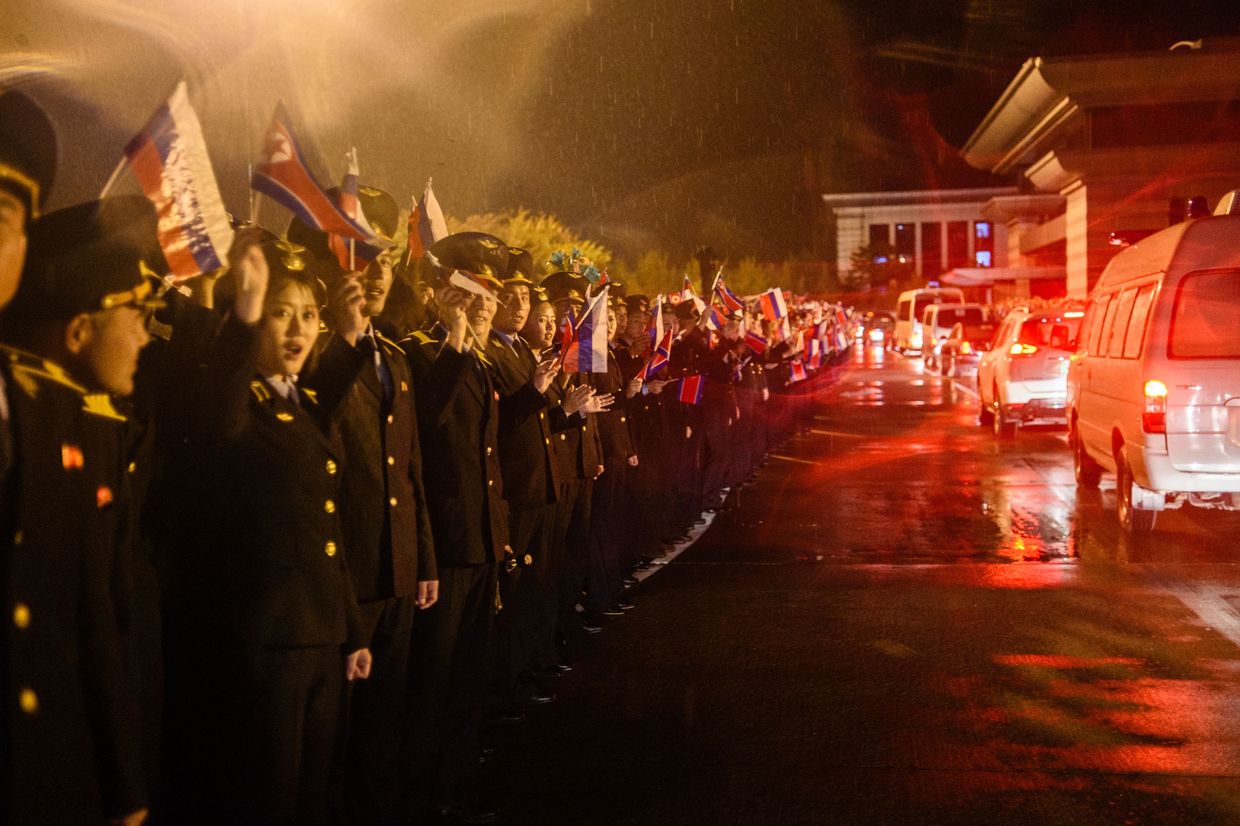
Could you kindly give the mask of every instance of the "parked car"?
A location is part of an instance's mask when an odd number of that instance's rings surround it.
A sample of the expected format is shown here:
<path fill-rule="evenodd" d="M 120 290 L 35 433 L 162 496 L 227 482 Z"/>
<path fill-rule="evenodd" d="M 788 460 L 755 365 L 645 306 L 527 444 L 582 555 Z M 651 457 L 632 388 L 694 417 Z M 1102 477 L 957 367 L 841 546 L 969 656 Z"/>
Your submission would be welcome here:
<path fill-rule="evenodd" d="M 974 327 L 981 327 L 987 323 L 990 313 L 989 307 L 982 304 L 932 304 L 925 308 L 922 319 L 922 332 L 923 338 L 922 353 L 924 366 L 928 369 L 939 369 L 941 347 L 956 324 L 961 323 Z M 993 334 L 993 326 L 989 330 Z"/>
<path fill-rule="evenodd" d="M 940 344 L 939 350 L 938 365 L 940 374 L 946 376 L 972 375 L 976 373 L 978 364 L 983 353 L 989 350 L 995 333 L 995 325 L 988 321 L 980 324 L 966 324 L 958 322 L 953 326 L 948 335 Z"/>
<path fill-rule="evenodd" d="M 923 345 L 922 319 L 925 308 L 933 304 L 964 304 L 963 292 L 958 288 L 948 288 L 928 287 L 905 291 L 899 294 L 896 315 L 896 324 L 891 344 L 892 348 L 902 353 L 920 353 Z"/>
<path fill-rule="evenodd" d="M 1190 220 L 1160 231 L 1121 251 L 1107 266 L 1089 297 L 1080 347 L 1069 368 L 1067 413 L 1076 480 L 1081 487 L 1096 487 L 1103 470 L 1117 474 L 1117 515 L 1122 528 L 1136 532 L 1152 530 L 1158 511 L 1185 505 L 1240 510 L 1240 216 L 1224 215 Z"/>
<path fill-rule="evenodd" d="M 993 426 L 996 437 L 1011 437 L 1022 424 L 1066 424 L 1067 371 L 1083 312 L 1068 307 L 1037 309 L 1018 308 L 1009 313 L 995 334 L 990 350 L 982 355 L 978 363 L 979 422 Z"/>

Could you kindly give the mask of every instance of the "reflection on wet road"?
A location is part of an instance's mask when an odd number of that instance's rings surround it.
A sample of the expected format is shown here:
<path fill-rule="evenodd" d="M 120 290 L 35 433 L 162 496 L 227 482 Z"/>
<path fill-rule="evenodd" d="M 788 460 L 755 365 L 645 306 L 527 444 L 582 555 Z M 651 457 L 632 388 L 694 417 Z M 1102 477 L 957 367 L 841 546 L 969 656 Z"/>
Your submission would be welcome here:
<path fill-rule="evenodd" d="M 723 529 L 752 533 L 755 541 L 712 542 L 691 559 L 704 563 L 801 563 L 829 569 L 825 599 L 839 587 L 873 589 L 846 614 L 845 633 L 873 634 L 871 652 L 904 664 L 902 674 L 921 694 L 921 720 L 903 733 L 895 763 L 960 774 L 960 788 L 903 790 L 949 821 L 990 822 L 959 796 L 961 788 L 1018 821 L 1065 822 L 1099 814 L 1099 795 L 1110 799 L 1117 822 L 1240 822 L 1240 800 L 1232 796 L 1240 765 L 1240 516 L 1191 510 L 1163 513 L 1154 535 L 1128 537 L 1116 524 L 1114 480 L 1105 477 L 1100 491 L 1077 491 L 1063 429 L 1027 428 L 1003 442 L 978 424 L 972 378 L 944 378 L 924 371 L 920 362 L 873 349 L 857 355 L 823 396 L 811 431 L 778 452 L 769 475 L 770 493 L 756 485 Z"/>
<path fill-rule="evenodd" d="M 777 449 L 753 484 L 737 492 L 698 542 L 633 593 L 637 608 L 600 636 L 542 726 L 519 735 L 509 820 L 514 823 L 633 824 L 956 824 L 1240 823 L 1240 517 L 1220 512 L 1164 512 L 1153 535 L 1128 538 L 1116 524 L 1113 480 L 1104 478 L 1101 490 L 1077 492 L 1063 430 L 1030 427 L 1002 442 L 977 424 L 971 382 L 928 375 L 916 361 L 873 350 L 861 354 L 819 390 L 811 429 Z M 587 812 L 565 800 L 594 800 Z"/>

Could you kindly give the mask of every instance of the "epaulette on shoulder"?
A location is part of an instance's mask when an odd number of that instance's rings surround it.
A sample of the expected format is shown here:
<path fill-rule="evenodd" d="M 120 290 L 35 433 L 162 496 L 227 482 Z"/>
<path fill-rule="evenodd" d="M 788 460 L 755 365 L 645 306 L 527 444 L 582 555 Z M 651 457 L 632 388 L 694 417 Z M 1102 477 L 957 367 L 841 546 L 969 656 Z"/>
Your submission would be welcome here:
<path fill-rule="evenodd" d="M 424 331 L 414 331 L 411 335 L 409 340 L 415 341 L 418 344 L 424 346 L 436 343 L 434 337 Z"/>
<path fill-rule="evenodd" d="M 492 366 L 492 362 L 486 355 L 483 348 L 476 348 L 475 351 L 478 358 L 482 363 L 488 366 Z"/>
<path fill-rule="evenodd" d="M 260 380 L 256 379 L 251 381 L 250 386 L 251 391 L 259 402 L 264 402 L 269 401 L 272 396 L 272 391 L 266 383 Z"/>
<path fill-rule="evenodd" d="M 15 383 L 32 398 L 36 396 L 40 385 L 44 383 L 56 384 L 84 396 L 87 390 L 71 378 L 66 370 L 60 365 L 24 351 L 6 346 L 2 348 L 4 357 L 7 361 Z"/>
<path fill-rule="evenodd" d="M 122 422 L 127 421 L 127 417 L 116 409 L 110 396 L 105 393 L 89 393 L 84 395 L 83 411 L 88 414 L 115 421 Z"/>
<path fill-rule="evenodd" d="M 314 404 L 318 404 L 317 392 L 315 390 L 307 388 L 298 388 L 298 393 L 305 398 Z"/>
<path fill-rule="evenodd" d="M 403 354 L 405 351 L 401 345 L 382 334 L 376 331 L 376 335 L 379 340 L 393 348 L 397 351 Z"/>

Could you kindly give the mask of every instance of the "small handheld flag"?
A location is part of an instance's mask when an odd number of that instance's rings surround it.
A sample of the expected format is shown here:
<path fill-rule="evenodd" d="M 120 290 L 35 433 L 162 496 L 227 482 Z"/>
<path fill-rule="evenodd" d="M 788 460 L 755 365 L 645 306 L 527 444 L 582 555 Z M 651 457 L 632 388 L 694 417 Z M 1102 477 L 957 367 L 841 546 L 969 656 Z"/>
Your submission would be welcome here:
<path fill-rule="evenodd" d="M 643 380 L 648 380 L 655 374 L 666 367 L 670 360 L 670 354 L 673 340 L 672 331 L 668 330 L 643 369 L 642 374 Z"/>
<path fill-rule="evenodd" d="M 759 301 L 763 316 L 772 321 L 781 319 L 787 316 L 787 307 L 781 288 L 771 288 L 761 294 Z"/>
<path fill-rule="evenodd" d="M 696 295 L 692 286 L 691 280 L 687 274 L 684 273 L 681 294 L 681 301 L 693 299 Z"/>
<path fill-rule="evenodd" d="M 733 292 L 726 285 L 723 278 L 721 276 L 717 281 L 715 288 L 715 295 L 720 301 L 725 309 L 730 313 L 738 312 L 744 310 L 744 302 Z"/>
<path fill-rule="evenodd" d="M 696 405 L 701 403 L 705 381 L 703 375 L 685 376 L 678 380 L 676 391 L 678 400 L 684 403 Z"/>
<path fill-rule="evenodd" d="M 609 288 L 604 286 L 584 312 L 576 327 L 575 340 L 568 344 L 564 350 L 563 372 L 590 372 L 603 373 L 607 372 L 608 339 L 607 332 L 607 305 L 606 294 Z"/>
<path fill-rule="evenodd" d="M 801 358 L 790 362 L 790 383 L 795 383 L 805 380 L 807 377 L 805 366 Z"/>
<path fill-rule="evenodd" d="M 367 233 L 350 219 L 326 193 L 310 172 L 282 104 L 279 104 L 266 134 L 261 157 L 254 168 L 251 180 L 251 187 L 282 204 L 309 226 L 323 232 L 334 233 L 359 241 L 368 241 Z"/>
<path fill-rule="evenodd" d="M 126 161 L 156 210 L 158 239 L 168 264 L 177 281 L 223 267 L 233 240 L 233 233 L 221 199 L 198 118 L 188 99 L 186 83 L 181 81 L 165 104 L 159 107 L 144 127 L 125 147 Z"/>
<path fill-rule="evenodd" d="M 767 340 L 756 332 L 750 331 L 746 333 L 743 343 L 756 354 L 763 354 L 767 348 Z"/>
<path fill-rule="evenodd" d="M 380 240 L 366 219 L 360 205 L 359 196 L 359 168 L 356 151 L 354 147 L 347 156 L 347 169 L 342 181 L 337 201 L 339 208 L 346 216 L 372 239 Z M 378 257 L 385 247 L 380 244 L 374 244 L 332 233 L 328 238 L 329 247 L 336 256 L 341 267 L 348 273 L 363 268 Z"/>

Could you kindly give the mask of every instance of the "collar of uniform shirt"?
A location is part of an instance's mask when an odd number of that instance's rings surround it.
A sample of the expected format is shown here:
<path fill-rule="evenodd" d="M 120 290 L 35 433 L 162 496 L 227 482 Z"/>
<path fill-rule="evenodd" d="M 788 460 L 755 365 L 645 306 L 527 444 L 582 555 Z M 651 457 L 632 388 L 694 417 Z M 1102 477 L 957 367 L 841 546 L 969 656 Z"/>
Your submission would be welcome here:
<path fill-rule="evenodd" d="M 298 374 L 288 375 L 274 375 L 262 374 L 265 380 L 283 399 L 288 400 L 296 388 L 298 378 Z"/>
<path fill-rule="evenodd" d="M 516 352 L 517 346 L 515 342 L 517 336 L 515 333 L 510 335 L 498 329 L 493 327 L 491 332 L 497 336 Z"/>

